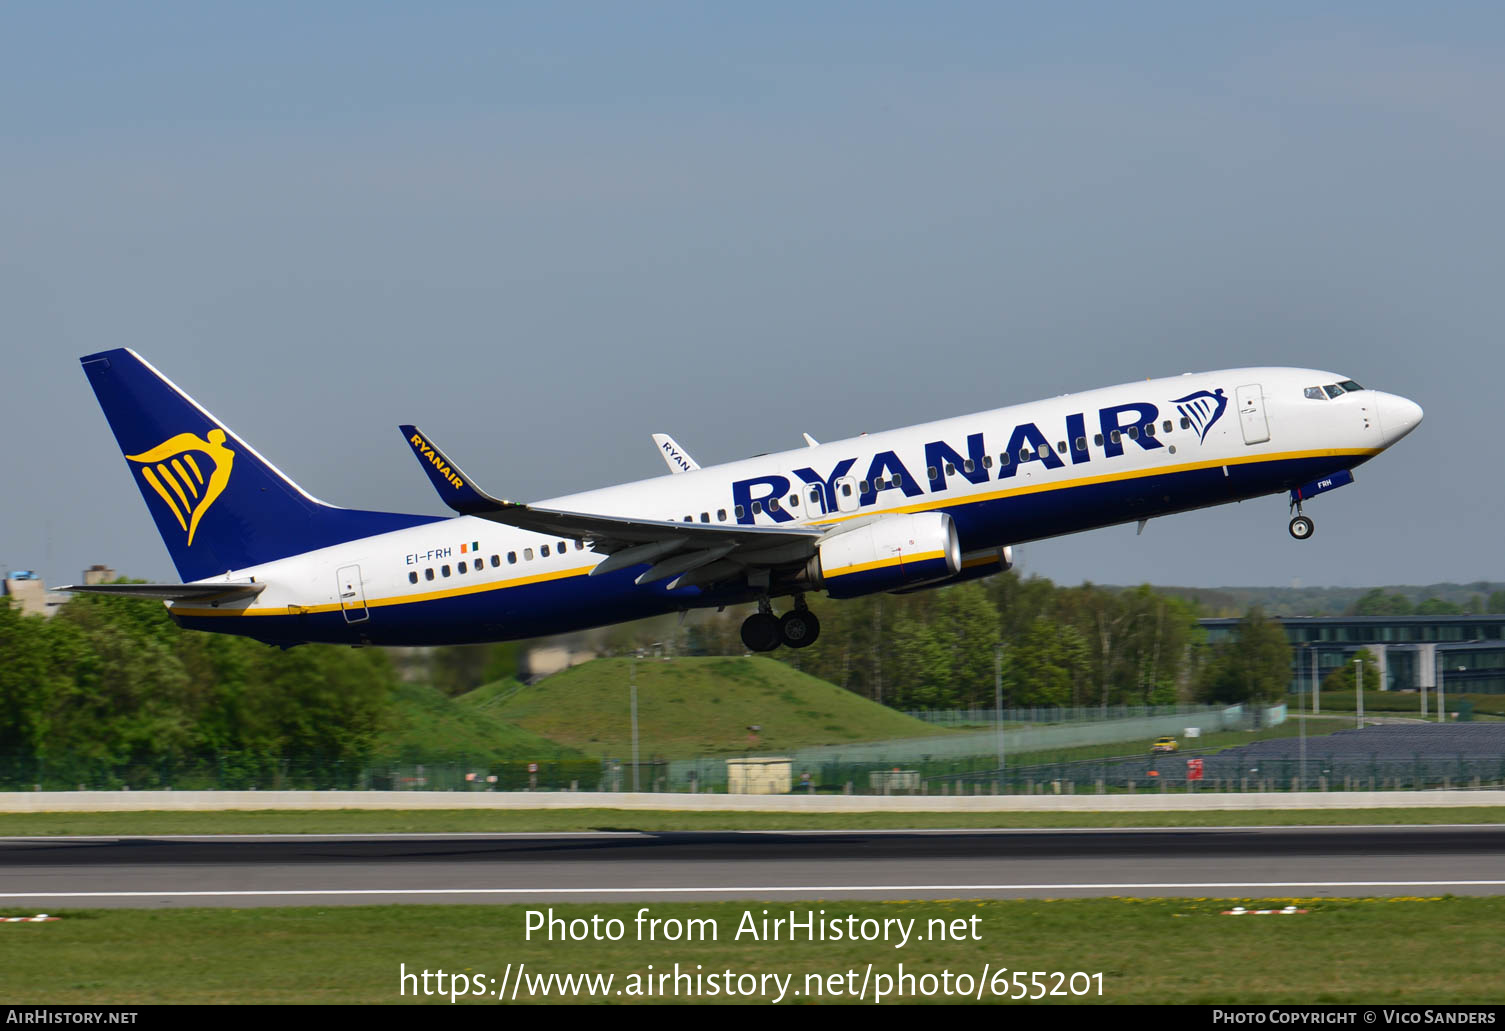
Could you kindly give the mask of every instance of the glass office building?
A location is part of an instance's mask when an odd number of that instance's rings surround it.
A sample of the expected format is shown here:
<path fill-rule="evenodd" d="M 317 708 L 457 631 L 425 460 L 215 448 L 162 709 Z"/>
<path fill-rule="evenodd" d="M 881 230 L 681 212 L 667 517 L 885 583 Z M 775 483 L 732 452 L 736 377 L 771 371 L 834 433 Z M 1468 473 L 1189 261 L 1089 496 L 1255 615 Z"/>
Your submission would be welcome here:
<path fill-rule="evenodd" d="M 1364 671 L 1365 687 L 1396 691 L 1434 689 L 1440 671 L 1446 690 L 1464 693 L 1505 693 L 1505 614 L 1445 616 L 1276 617 L 1285 630 L 1293 652 L 1291 691 L 1310 688 L 1314 660 L 1318 681 L 1349 661 L 1360 648 L 1374 654 L 1380 669 Z M 1228 640 L 1237 632 L 1238 618 L 1200 619 L 1211 643 Z M 1378 685 L 1368 678 L 1378 675 Z"/>

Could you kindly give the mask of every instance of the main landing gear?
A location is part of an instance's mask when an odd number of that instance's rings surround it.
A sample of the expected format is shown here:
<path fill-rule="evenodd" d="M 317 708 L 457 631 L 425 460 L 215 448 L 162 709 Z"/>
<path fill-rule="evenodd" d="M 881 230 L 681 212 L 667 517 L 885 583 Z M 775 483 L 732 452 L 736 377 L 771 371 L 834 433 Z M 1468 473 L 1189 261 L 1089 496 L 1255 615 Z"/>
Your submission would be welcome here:
<path fill-rule="evenodd" d="M 806 607 L 803 596 L 796 596 L 794 609 L 779 618 L 774 615 L 770 604 L 766 598 L 759 601 L 759 611 L 748 617 L 741 626 L 741 637 L 746 647 L 752 652 L 765 652 L 774 650 L 782 644 L 792 648 L 804 648 L 815 642 L 820 631 L 819 619 Z"/>

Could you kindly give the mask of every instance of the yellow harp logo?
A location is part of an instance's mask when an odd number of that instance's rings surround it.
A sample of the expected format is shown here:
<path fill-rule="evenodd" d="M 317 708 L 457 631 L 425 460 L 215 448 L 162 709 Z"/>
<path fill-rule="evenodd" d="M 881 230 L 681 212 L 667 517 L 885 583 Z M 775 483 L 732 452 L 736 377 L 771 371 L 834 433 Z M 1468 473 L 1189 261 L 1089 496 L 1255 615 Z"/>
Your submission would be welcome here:
<path fill-rule="evenodd" d="M 224 446 L 225 430 L 214 428 L 208 432 L 207 441 L 191 433 L 180 434 L 141 454 L 124 456 L 130 461 L 139 463 L 142 476 L 167 505 L 187 535 L 187 545 L 191 547 L 199 520 L 224 490 L 230 475 L 234 452 Z"/>

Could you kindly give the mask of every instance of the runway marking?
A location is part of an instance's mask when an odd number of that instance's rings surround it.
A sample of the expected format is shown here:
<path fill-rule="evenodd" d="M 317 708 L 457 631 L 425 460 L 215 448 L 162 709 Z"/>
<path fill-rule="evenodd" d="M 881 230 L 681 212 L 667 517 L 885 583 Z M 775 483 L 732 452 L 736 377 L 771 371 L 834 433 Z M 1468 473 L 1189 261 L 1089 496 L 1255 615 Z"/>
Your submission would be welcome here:
<path fill-rule="evenodd" d="M 487 895 L 666 894 L 844 892 L 984 891 L 1218 889 L 1408 887 L 1503 887 L 1505 879 L 1477 880 L 1199 882 L 995 884 L 759 886 L 689 887 L 493 888 L 333 889 L 53 892 L 0 892 L 0 899 L 218 897 L 372 896 L 377 895 Z"/>

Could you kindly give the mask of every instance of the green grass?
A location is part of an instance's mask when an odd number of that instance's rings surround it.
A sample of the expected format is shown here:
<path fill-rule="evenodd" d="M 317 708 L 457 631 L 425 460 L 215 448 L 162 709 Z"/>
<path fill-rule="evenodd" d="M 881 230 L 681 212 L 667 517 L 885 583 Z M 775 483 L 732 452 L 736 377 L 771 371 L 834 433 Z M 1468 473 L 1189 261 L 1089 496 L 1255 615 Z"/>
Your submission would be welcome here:
<path fill-rule="evenodd" d="M 448 996 L 399 995 L 400 969 L 479 976 L 484 990 L 500 983 L 508 964 L 526 964 L 529 972 L 614 974 L 613 992 L 635 974 L 691 971 L 791 975 L 792 1003 L 851 999 L 810 999 L 804 975 L 842 975 L 842 985 L 860 986 L 869 965 L 877 975 L 963 973 L 976 977 L 988 969 L 1102 973 L 1102 997 L 1046 999 L 1046 1003 L 1498 1003 L 1505 956 L 1505 897 L 1318 900 L 1133 899 L 763 903 L 510 905 L 67 911 L 54 923 L 0 925 L 0 961 L 7 997 L 33 1004 L 261 1003 L 451 1003 Z M 766 908 L 770 917 L 813 912 L 818 920 L 911 920 L 914 935 L 961 921 L 962 939 L 858 942 L 734 940 L 745 912 L 760 920 Z M 531 907 L 568 919 L 621 919 L 626 936 L 620 942 L 526 940 L 526 913 Z M 713 920 L 718 939 L 691 943 L 636 940 L 634 916 L 645 905 L 650 917 Z M 1229 907 L 1278 908 L 1292 900 L 1310 911 L 1296 916 L 1224 916 Z M 727 997 L 669 998 L 669 1002 L 725 1002 Z M 496 1005 L 495 999 L 461 997 L 460 1003 Z M 590 1001 L 571 995 L 546 1001 Z"/>
<path fill-rule="evenodd" d="M 640 748 L 642 757 L 687 758 L 733 754 L 780 754 L 797 748 L 899 738 L 944 735 L 949 731 L 909 717 L 765 657 L 641 659 L 634 668 L 630 659 L 601 659 L 567 670 L 500 700 L 483 688 L 457 700 L 591 756 L 630 756 L 629 676 L 636 676 Z M 762 728 L 754 742 L 747 728 L 753 724 Z"/>
<path fill-rule="evenodd" d="M 803 813 L 594 809 L 382 811 L 342 810 L 319 812 L 293 811 L 0 814 L 0 836 L 86 835 L 131 836 L 178 834 L 274 834 L 547 832 L 608 829 L 649 831 L 712 830 L 983 828 L 1154 827 L 1505 823 L 1505 805 L 1451 808 L 1264 810 L 1091 812 L 965 813 Z"/>
<path fill-rule="evenodd" d="M 394 692 L 391 722 L 375 748 L 372 760 L 411 763 L 436 763 L 469 761 L 480 764 L 509 759 L 540 759 L 574 757 L 581 753 L 499 718 L 492 712 L 450 698 L 431 687 L 418 684 L 403 684 Z M 503 690 L 504 684 L 492 685 L 492 691 Z"/>
<path fill-rule="evenodd" d="M 1365 714 L 1389 714 L 1421 718 L 1419 693 L 1370 691 L 1364 690 Z M 1447 690 L 1444 683 L 1444 700 L 1449 713 L 1456 712 L 1458 702 L 1465 699 L 1472 703 L 1475 715 L 1505 717 L 1505 694 L 1460 694 Z M 1341 692 L 1322 690 L 1319 700 L 1324 714 L 1330 711 L 1356 712 L 1356 691 Z M 1303 700 L 1309 710 L 1312 702 L 1310 694 L 1296 695 L 1291 693 L 1286 699 L 1292 719 Z M 1436 695 L 1434 690 L 1428 690 L 1428 720 L 1436 720 Z"/>

